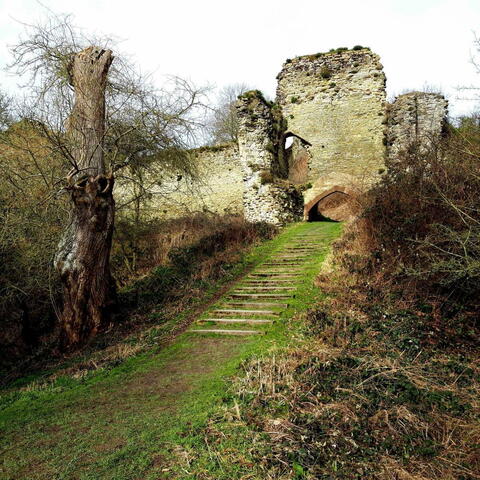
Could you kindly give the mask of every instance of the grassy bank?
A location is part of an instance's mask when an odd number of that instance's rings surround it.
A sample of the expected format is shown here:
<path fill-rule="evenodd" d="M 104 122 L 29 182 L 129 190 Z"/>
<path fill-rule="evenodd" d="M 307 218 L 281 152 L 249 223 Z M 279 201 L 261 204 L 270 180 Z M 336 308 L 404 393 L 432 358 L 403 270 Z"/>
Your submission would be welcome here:
<path fill-rule="evenodd" d="M 407 302 L 357 283 L 344 275 L 330 273 L 316 282 L 328 294 L 313 308 L 297 317 L 296 342 L 279 351 L 251 358 L 232 384 L 230 396 L 210 422 L 204 433 L 209 450 L 197 448 L 192 454 L 190 475 L 178 478 L 228 479 L 285 479 L 474 480 L 480 478 L 480 376 L 478 346 L 467 337 L 462 345 L 446 342 L 434 328 L 437 313 L 421 302 Z"/>
<path fill-rule="evenodd" d="M 38 375 L 34 378 L 21 379 L 2 392 L 0 417 L 2 466 L 0 472 L 1 479 L 124 479 L 193 478 L 190 473 L 192 452 L 209 451 L 210 446 L 205 444 L 205 432 L 208 428 L 208 420 L 231 395 L 227 389 L 227 381 L 247 359 L 271 349 L 281 348 L 296 342 L 297 326 L 291 319 L 309 307 L 321 294 L 313 285 L 313 280 L 323 260 L 323 254 L 314 258 L 305 270 L 294 300 L 288 309 L 266 335 L 242 338 L 232 337 L 194 336 L 186 331 L 165 347 L 159 348 L 155 341 L 155 329 L 151 333 L 150 347 L 108 366 L 77 375 Z M 244 267 L 259 264 L 298 233 L 316 227 L 308 224 L 297 224 L 287 228 L 275 238 L 256 247 L 241 260 Z M 325 245 L 339 234 L 340 225 L 329 223 L 321 225 L 326 236 Z M 208 457 L 209 468 L 216 470 L 215 453 Z"/>

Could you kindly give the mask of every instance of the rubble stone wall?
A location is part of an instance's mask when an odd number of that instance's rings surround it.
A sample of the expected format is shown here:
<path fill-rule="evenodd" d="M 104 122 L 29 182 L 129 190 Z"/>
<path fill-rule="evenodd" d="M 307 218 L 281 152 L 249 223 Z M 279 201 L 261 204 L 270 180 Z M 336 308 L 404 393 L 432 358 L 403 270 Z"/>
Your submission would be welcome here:
<path fill-rule="evenodd" d="M 234 143 L 220 146 L 210 147 L 204 147 L 190 151 L 195 177 L 189 178 L 185 176 L 174 174 L 169 178 L 163 178 L 158 188 L 158 193 L 153 195 L 149 209 L 153 218 L 171 218 L 184 216 L 197 212 L 211 212 L 219 214 L 243 214 L 243 169 L 239 158 L 238 147 Z M 126 198 L 132 192 L 123 192 L 119 188 L 115 193 L 119 203 L 122 203 L 122 197 Z"/>
<path fill-rule="evenodd" d="M 286 62 L 278 76 L 277 101 L 281 106 L 288 125 L 288 131 L 311 143 L 309 150 L 311 157 L 308 172 L 308 180 L 313 187 L 305 192 L 305 203 L 318 196 L 323 191 L 341 182 L 370 183 L 376 179 L 379 169 L 384 168 L 385 154 L 385 77 L 379 57 L 368 49 L 359 49 L 298 57 Z"/>
<path fill-rule="evenodd" d="M 238 100 L 237 109 L 239 120 L 239 154 L 243 169 L 244 193 L 243 197 L 244 213 L 246 220 L 253 222 L 264 222 L 280 225 L 302 218 L 303 198 L 292 185 L 275 177 L 275 173 L 279 170 L 278 159 L 275 149 L 275 143 L 277 136 L 274 126 L 274 121 L 270 105 L 259 92 L 253 91 L 245 94 Z"/>
<path fill-rule="evenodd" d="M 432 143 L 438 139 L 444 130 L 447 115 L 448 103 L 443 95 L 434 93 L 412 92 L 397 97 L 393 103 L 388 106 L 388 117 L 387 152 L 390 165 L 394 163 L 396 158 L 404 151 L 415 145 L 422 150 L 428 150 Z"/>

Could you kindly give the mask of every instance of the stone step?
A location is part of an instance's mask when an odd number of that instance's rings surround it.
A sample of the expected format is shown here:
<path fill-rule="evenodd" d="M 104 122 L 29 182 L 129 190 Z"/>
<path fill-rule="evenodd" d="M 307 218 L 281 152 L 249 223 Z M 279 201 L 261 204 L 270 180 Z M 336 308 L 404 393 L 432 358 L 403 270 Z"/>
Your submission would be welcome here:
<path fill-rule="evenodd" d="M 301 264 L 304 257 L 277 257 L 275 258 L 262 264 L 262 265 L 281 264 Z"/>
<path fill-rule="evenodd" d="M 310 248 L 298 247 L 292 247 L 292 249 L 290 250 L 286 250 L 285 253 L 292 253 L 290 254 L 296 253 L 300 253 L 305 254 L 309 253 L 310 254 L 319 250 L 318 248 L 313 248 L 315 247 Z"/>
<path fill-rule="evenodd" d="M 290 282 L 296 279 L 299 276 L 296 274 L 293 276 L 288 276 L 286 277 L 281 275 L 277 275 L 272 278 L 267 278 L 270 276 L 268 275 L 264 276 L 266 275 L 256 276 L 250 275 L 246 277 L 244 277 L 243 281 L 247 281 L 251 282 L 258 281 L 262 282 L 265 281 L 271 281 L 283 283 L 286 282 Z"/>
<path fill-rule="evenodd" d="M 283 308 L 288 308 L 288 304 L 284 303 L 272 302 L 255 302 L 240 301 L 236 302 L 227 302 L 222 304 L 222 307 L 235 308 L 235 307 L 260 308 L 264 307 Z M 239 297 L 234 297 L 232 298 L 236 299 Z M 251 299 L 255 299 L 258 297 L 254 297 Z"/>
<path fill-rule="evenodd" d="M 274 272 L 268 271 L 270 272 L 263 272 L 259 270 L 255 270 L 257 271 L 251 273 L 249 277 L 263 277 L 271 275 L 276 275 L 285 276 L 285 278 L 290 277 L 288 278 L 298 277 L 302 275 L 302 272 L 293 272 L 291 271 L 286 273 L 284 272 Z"/>
<path fill-rule="evenodd" d="M 202 319 L 197 321 L 198 324 L 202 324 L 206 322 L 212 322 L 224 324 L 251 324 L 258 325 L 271 324 L 275 321 L 272 319 L 258 319 L 236 318 L 208 318 L 206 319 Z"/>
<path fill-rule="evenodd" d="M 295 273 L 301 275 L 304 269 L 299 270 L 288 269 L 282 270 L 262 270 L 257 273 L 264 274 L 266 275 L 263 275 L 269 277 L 267 276 L 282 275 L 287 275 Z"/>
<path fill-rule="evenodd" d="M 267 293 L 262 293 L 258 294 L 254 293 L 232 293 L 229 296 L 232 298 L 247 299 L 253 298 L 264 299 L 280 299 L 278 300 L 291 299 L 292 295 L 281 294 Z"/>
<path fill-rule="evenodd" d="M 258 277 L 253 279 L 245 278 L 242 283 L 256 284 L 273 283 L 281 285 L 282 284 L 287 283 L 291 283 L 292 280 L 288 278 L 276 278 L 271 280 L 266 278 L 260 277 Z"/>
<path fill-rule="evenodd" d="M 283 285 L 279 286 L 260 285 L 244 286 L 239 286 L 233 290 L 232 291 L 233 294 L 236 290 L 266 290 L 264 289 L 273 290 L 296 290 L 290 286 Z"/>
<path fill-rule="evenodd" d="M 302 258 L 307 256 L 305 252 L 306 251 L 291 251 L 287 250 L 279 253 L 276 258 Z"/>
<path fill-rule="evenodd" d="M 294 244 L 290 245 L 293 247 L 310 247 L 323 248 L 327 248 L 327 247 L 324 242 L 310 241 L 306 242 L 301 242 Z"/>
<path fill-rule="evenodd" d="M 282 262 L 277 262 L 273 261 L 273 262 L 264 263 L 257 268 L 262 269 L 266 269 L 264 268 L 268 267 L 268 269 L 272 269 L 287 268 L 285 267 L 292 268 L 292 266 L 294 270 L 301 271 L 303 267 L 303 263 L 298 262 L 292 263 L 290 266 L 290 263 Z"/>
<path fill-rule="evenodd" d="M 272 278 L 276 280 L 277 279 L 290 279 L 294 280 L 302 275 L 294 273 L 290 273 L 260 272 L 256 272 L 258 273 L 253 273 L 249 275 L 260 278 Z"/>
<path fill-rule="evenodd" d="M 269 310 L 255 310 L 247 309 L 249 310 L 239 309 L 217 309 L 213 311 L 210 313 L 219 314 L 232 314 L 255 315 L 267 315 L 278 316 L 280 312 Z"/>
<path fill-rule="evenodd" d="M 310 240 L 304 239 L 294 239 L 291 241 L 282 248 L 285 249 L 290 247 L 295 246 L 309 247 L 310 245 Z"/>
<path fill-rule="evenodd" d="M 293 263 L 298 262 L 296 263 L 301 262 L 301 259 L 299 258 L 287 258 L 277 257 L 279 258 L 274 258 L 270 260 L 259 265 L 261 268 L 261 266 L 271 264 L 272 262 L 275 263 L 286 263 L 290 262 Z"/>
<path fill-rule="evenodd" d="M 303 266 L 288 266 L 288 270 L 286 265 L 276 265 L 274 266 L 267 266 L 270 268 L 266 269 L 265 268 L 265 267 L 261 269 L 256 271 L 258 273 L 295 273 L 300 274 L 303 270 Z"/>
<path fill-rule="evenodd" d="M 217 329 L 192 329 L 189 333 L 202 333 L 206 334 L 209 333 L 213 333 L 223 335 L 254 335 L 265 334 L 265 332 L 258 330 L 237 330 Z"/>
<path fill-rule="evenodd" d="M 296 268 L 304 266 L 303 265 L 303 263 L 295 262 L 296 263 L 288 262 L 272 262 L 270 263 L 266 263 L 262 265 L 265 267 L 298 267 Z"/>
<path fill-rule="evenodd" d="M 300 255 L 284 255 L 282 256 L 278 256 L 275 258 L 271 260 L 271 262 L 284 263 L 290 263 L 301 262 L 306 258 L 304 255 L 298 256 Z"/>

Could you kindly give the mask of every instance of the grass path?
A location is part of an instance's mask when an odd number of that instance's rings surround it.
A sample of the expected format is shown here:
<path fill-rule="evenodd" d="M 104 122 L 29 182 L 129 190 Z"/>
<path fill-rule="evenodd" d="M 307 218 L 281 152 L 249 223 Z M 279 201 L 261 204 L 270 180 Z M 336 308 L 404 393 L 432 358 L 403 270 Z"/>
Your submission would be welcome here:
<path fill-rule="evenodd" d="M 37 389 L 24 387 L 12 397 L 12 391 L 8 392 L 9 402 L 3 402 L 0 412 L 0 480 L 110 479 L 116 480 L 172 478 L 165 468 L 176 448 L 199 442 L 198 434 L 222 398 L 228 395 L 226 381 L 249 356 L 276 346 L 286 345 L 291 339 L 291 331 L 285 328 L 286 323 L 296 312 L 306 309 L 320 294 L 312 282 L 325 256 L 328 244 L 339 235 L 340 225 L 331 222 L 289 225 L 278 237 L 255 248 L 250 254 L 255 270 L 242 279 L 221 299 L 199 318 L 204 325 L 196 324 L 167 347 L 130 358 L 111 370 L 95 372 L 83 379 L 59 378 L 53 384 Z M 255 307 L 273 309 L 275 322 L 262 324 L 249 323 L 248 330 L 260 330 L 264 335 L 238 335 L 198 332 L 213 324 L 218 329 L 245 329 L 245 325 L 219 324 L 215 321 L 215 312 L 236 300 L 234 294 L 240 292 L 251 294 L 270 292 L 265 286 L 277 287 L 280 283 L 257 283 L 252 274 L 279 270 L 287 272 L 288 285 L 292 292 L 288 299 L 288 307 L 266 306 Z M 278 266 L 275 262 L 303 243 L 316 246 L 301 255 L 301 263 Z M 270 303 L 261 298 L 248 298 L 247 302 Z M 297 276 L 288 277 L 288 269 L 299 271 Z M 265 317 L 263 313 L 248 318 Z M 232 309 L 246 308 L 236 305 Z"/>

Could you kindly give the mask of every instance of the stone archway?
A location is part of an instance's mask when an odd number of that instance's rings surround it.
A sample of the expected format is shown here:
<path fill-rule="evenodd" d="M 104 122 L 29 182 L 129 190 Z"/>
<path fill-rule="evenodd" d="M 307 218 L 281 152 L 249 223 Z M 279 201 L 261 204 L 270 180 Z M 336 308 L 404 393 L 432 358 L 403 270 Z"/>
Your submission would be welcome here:
<path fill-rule="evenodd" d="M 329 220 L 336 221 L 341 221 L 346 220 L 352 216 L 352 212 L 349 203 L 350 192 L 346 187 L 340 186 L 335 186 L 318 195 L 315 197 L 304 206 L 304 220 L 309 221 Z"/>

